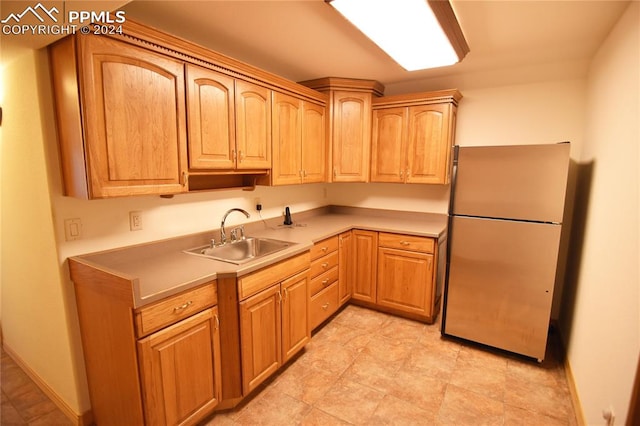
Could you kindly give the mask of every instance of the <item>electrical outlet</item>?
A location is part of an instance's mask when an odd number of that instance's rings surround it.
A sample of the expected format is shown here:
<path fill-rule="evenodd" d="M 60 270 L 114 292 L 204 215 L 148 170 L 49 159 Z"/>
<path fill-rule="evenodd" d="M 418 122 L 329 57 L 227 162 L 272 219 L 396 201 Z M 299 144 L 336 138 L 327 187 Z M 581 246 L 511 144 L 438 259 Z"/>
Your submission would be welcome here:
<path fill-rule="evenodd" d="M 142 222 L 142 212 L 140 211 L 130 211 L 129 214 L 130 230 L 133 231 L 141 230 L 143 229 Z"/>
<path fill-rule="evenodd" d="M 256 197 L 254 200 L 254 204 L 257 211 L 261 211 L 262 210 L 262 206 L 261 201 L 259 197 Z"/>
<path fill-rule="evenodd" d="M 80 218 L 74 218 L 70 219 L 64 219 L 65 235 L 65 241 L 71 241 L 76 240 L 82 238 L 82 223 Z"/>
<path fill-rule="evenodd" d="M 615 412 L 613 406 L 610 405 L 608 408 L 602 410 L 602 415 L 603 417 L 606 421 L 605 425 L 608 426 L 614 426 L 615 418 Z"/>

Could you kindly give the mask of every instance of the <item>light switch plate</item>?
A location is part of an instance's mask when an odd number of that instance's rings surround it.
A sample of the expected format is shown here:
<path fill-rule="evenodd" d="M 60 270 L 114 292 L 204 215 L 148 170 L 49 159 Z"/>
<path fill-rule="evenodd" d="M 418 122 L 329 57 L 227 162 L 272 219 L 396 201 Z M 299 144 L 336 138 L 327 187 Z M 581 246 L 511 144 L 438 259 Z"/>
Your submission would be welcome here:
<path fill-rule="evenodd" d="M 64 223 L 65 227 L 65 240 L 68 241 L 78 240 L 78 239 L 82 238 L 82 223 L 80 218 L 73 218 L 71 219 L 65 219 Z"/>

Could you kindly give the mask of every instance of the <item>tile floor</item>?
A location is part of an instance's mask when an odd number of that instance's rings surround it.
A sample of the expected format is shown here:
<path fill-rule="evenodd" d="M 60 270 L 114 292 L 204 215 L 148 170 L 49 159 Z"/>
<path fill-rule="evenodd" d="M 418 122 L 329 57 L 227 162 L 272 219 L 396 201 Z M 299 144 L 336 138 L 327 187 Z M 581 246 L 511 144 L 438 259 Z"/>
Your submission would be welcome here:
<path fill-rule="evenodd" d="M 5 426 L 13 425 L 46 426 L 68 426 L 74 424 L 63 413 L 36 385 L 19 366 L 15 363 L 11 357 L 2 350 L 0 360 L 1 367 L 0 372 L 0 384 L 2 396 L 0 410 L 0 425 Z"/>
<path fill-rule="evenodd" d="M 201 426 L 249 425 L 346 425 L 355 424 L 378 425 L 478 425 L 576 426 L 576 421 L 557 344 L 552 335 L 544 363 L 539 364 L 531 360 L 455 340 L 441 339 L 438 324 L 428 325 L 349 305 L 315 335 L 304 351 L 235 410 L 216 414 L 202 422 Z M 28 425 L 59 426 L 72 424 L 3 350 L 1 360 L 1 376 L 2 404 L 0 410 L 0 425 Z"/>
<path fill-rule="evenodd" d="M 545 361 L 541 365 L 528 359 L 455 340 L 441 338 L 438 324 L 427 325 L 354 306 L 349 306 L 313 336 L 303 353 L 266 383 L 248 400 L 234 410 L 213 415 L 200 425 L 344 425 L 355 424 L 378 425 L 490 425 L 573 426 L 577 424 L 558 347 L 552 334 Z"/>

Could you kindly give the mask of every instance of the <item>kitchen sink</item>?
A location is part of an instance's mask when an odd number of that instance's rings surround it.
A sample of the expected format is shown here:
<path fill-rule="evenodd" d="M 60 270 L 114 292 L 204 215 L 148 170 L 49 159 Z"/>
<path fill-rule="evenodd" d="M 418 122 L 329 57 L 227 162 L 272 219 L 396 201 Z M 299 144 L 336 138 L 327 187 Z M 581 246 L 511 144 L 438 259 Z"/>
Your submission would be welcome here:
<path fill-rule="evenodd" d="M 201 246 L 183 251 L 186 253 L 205 257 L 234 264 L 242 264 L 265 256 L 287 248 L 295 244 L 291 242 L 266 238 L 261 238 L 249 237 L 247 238 L 212 247 L 209 245 Z"/>

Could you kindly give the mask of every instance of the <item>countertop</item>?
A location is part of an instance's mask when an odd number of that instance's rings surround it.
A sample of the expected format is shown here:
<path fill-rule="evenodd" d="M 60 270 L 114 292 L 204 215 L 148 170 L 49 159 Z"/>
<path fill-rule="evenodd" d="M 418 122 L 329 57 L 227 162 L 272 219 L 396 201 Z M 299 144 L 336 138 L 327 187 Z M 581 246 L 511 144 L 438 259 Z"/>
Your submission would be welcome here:
<path fill-rule="evenodd" d="M 308 250 L 315 243 L 324 239 L 352 229 L 400 233 L 441 239 L 446 237 L 447 216 L 443 214 L 404 212 L 332 206 L 292 215 L 294 224 L 290 226 L 279 225 L 281 218 L 244 224 L 247 235 L 288 241 L 294 244 L 286 249 L 241 265 L 233 264 L 185 253 L 184 250 L 207 244 L 211 237 L 220 235 L 218 230 L 112 250 L 71 257 L 75 261 L 92 266 L 131 281 L 135 308 L 137 308 L 223 276 L 241 276 Z"/>

